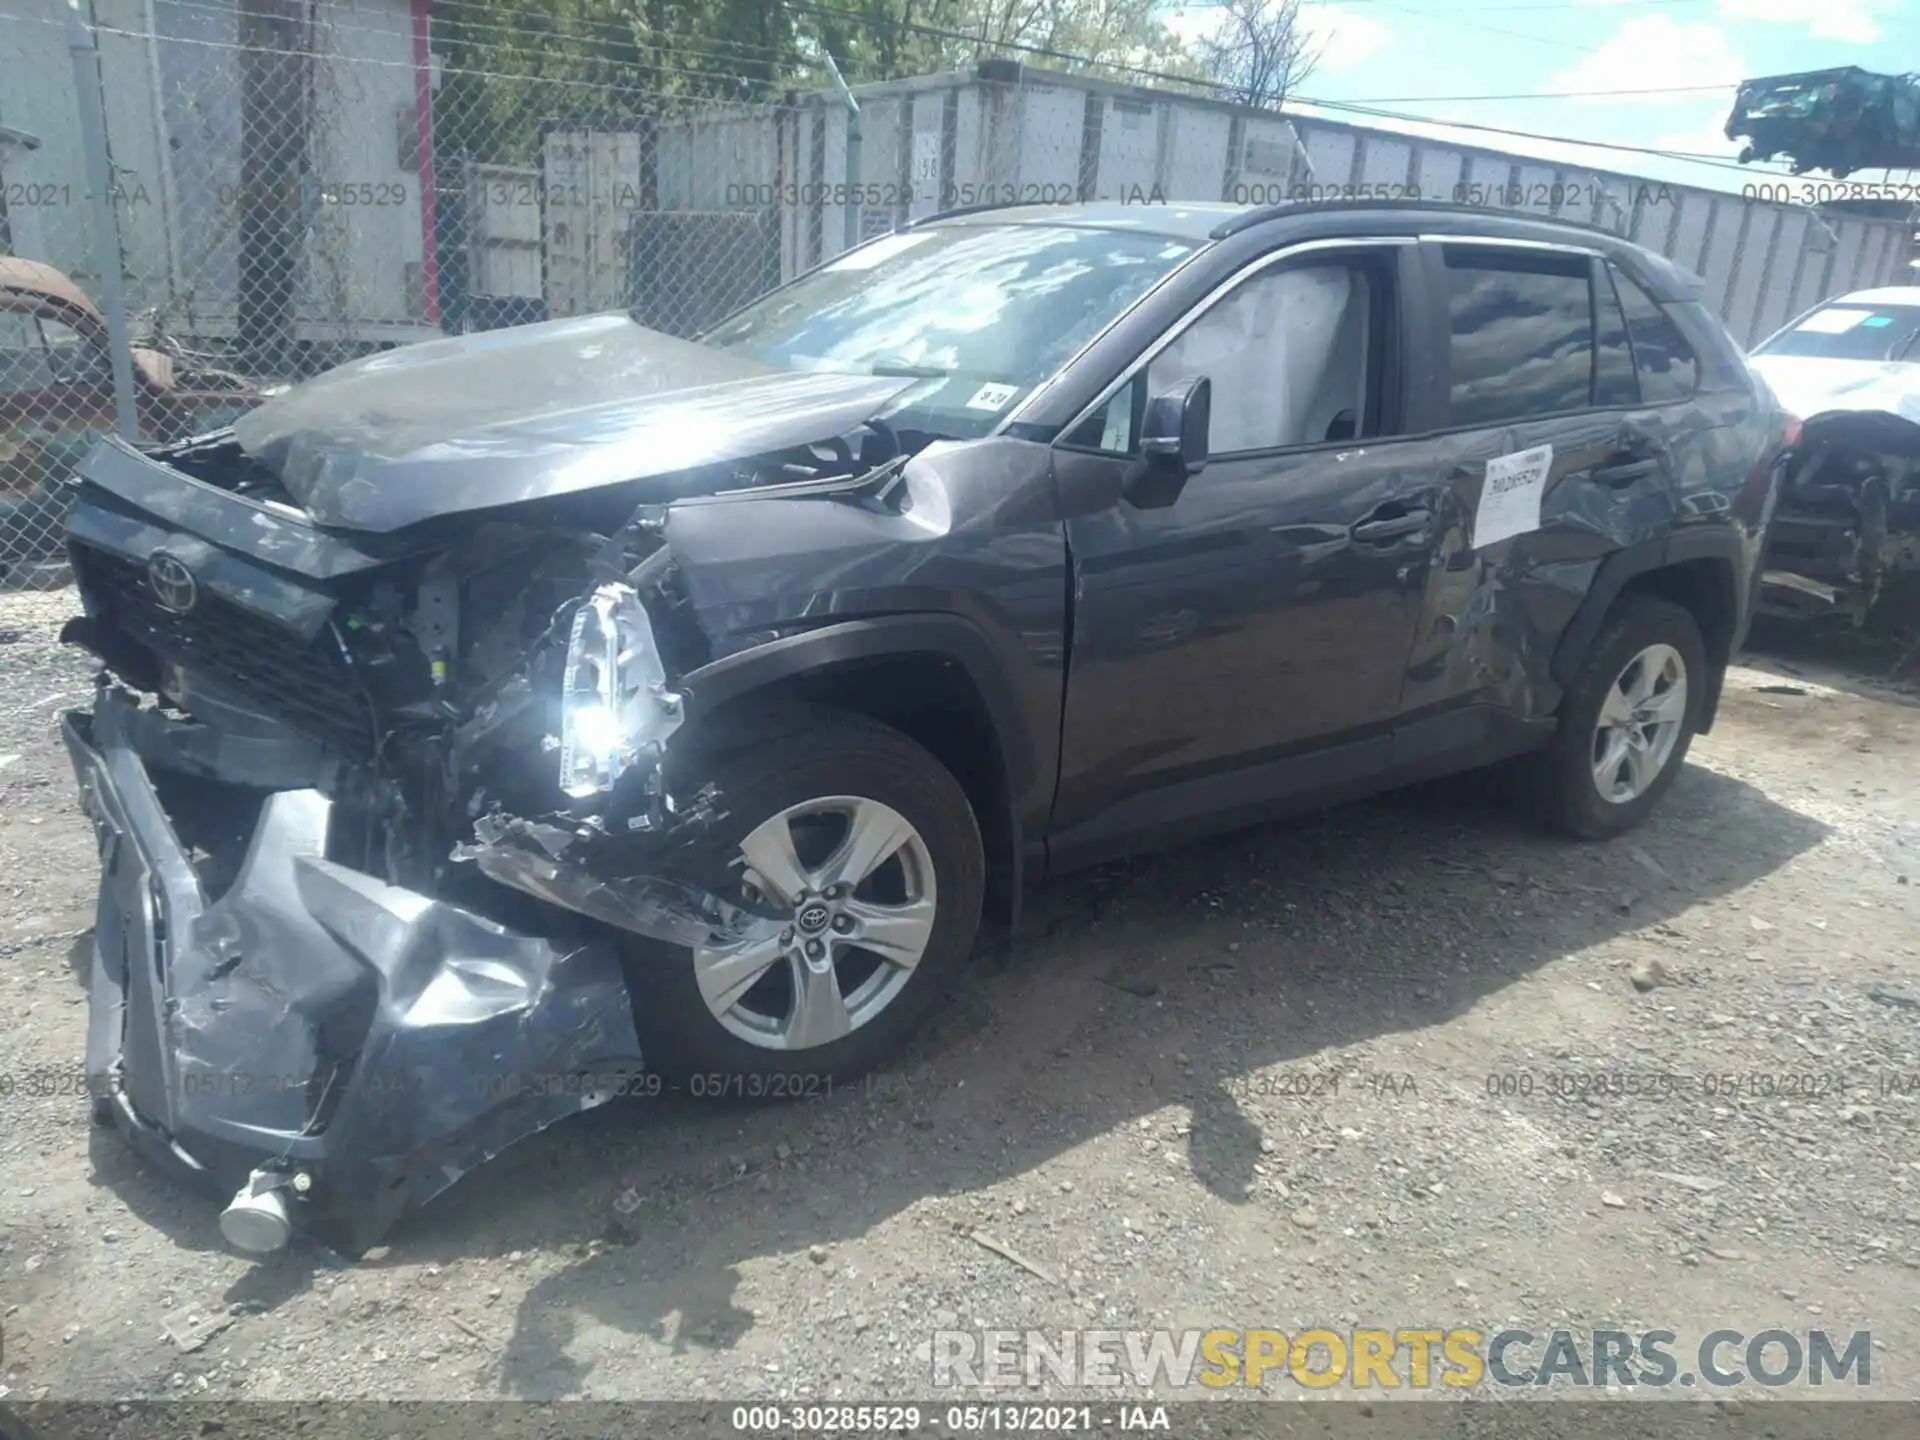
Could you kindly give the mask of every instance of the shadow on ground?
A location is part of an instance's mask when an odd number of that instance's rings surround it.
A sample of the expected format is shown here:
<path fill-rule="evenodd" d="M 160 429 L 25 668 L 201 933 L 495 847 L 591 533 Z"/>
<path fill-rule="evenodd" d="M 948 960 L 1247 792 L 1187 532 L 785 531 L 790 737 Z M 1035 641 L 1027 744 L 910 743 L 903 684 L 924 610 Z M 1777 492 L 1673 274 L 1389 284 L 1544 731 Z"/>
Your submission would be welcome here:
<path fill-rule="evenodd" d="M 524 1298 L 499 1363 L 502 1393 L 547 1399 L 581 1394 L 589 1377 L 568 1352 L 583 1317 L 639 1338 L 724 1349 L 741 1342 L 755 1321 L 735 1300 L 743 1263 L 856 1238 L 926 1197 L 964 1194 L 1026 1172 L 1098 1135 L 1171 1103 L 1190 1107 L 1192 1174 L 1228 1204 L 1246 1203 L 1262 1137 L 1235 1097 L 1236 1082 L 1260 1067 L 1312 1063 L 1323 1050 L 1436 1025 L 1546 963 L 1753 883 L 1821 841 L 1825 827 L 1697 764 L 1682 774 L 1658 819 L 1633 836 L 1601 846 L 1564 843 L 1524 829 L 1471 777 L 1069 878 L 1037 891 L 1021 941 L 999 962 L 977 966 L 911 1053 L 870 1083 L 798 1106 L 732 1107 L 671 1097 L 605 1108 L 516 1147 L 395 1232 L 392 1249 L 416 1265 L 542 1249 L 574 1257 Z M 263 1302 L 302 1284 L 309 1261 L 293 1253 L 261 1268 L 252 1290 Z M 133 1205 L 147 1181 L 116 1184 Z"/>
<path fill-rule="evenodd" d="M 567 1350 L 581 1316 L 633 1335 L 688 1344 L 727 1349 L 748 1334 L 754 1318 L 734 1302 L 742 1263 L 857 1237 L 928 1196 L 964 1194 L 1028 1171 L 1098 1135 L 1172 1103 L 1191 1110 L 1190 1166 L 1196 1180 L 1229 1204 L 1247 1203 L 1262 1134 L 1235 1097 L 1235 1082 L 1264 1067 L 1312 1064 L 1322 1051 L 1441 1023 L 1541 965 L 1755 882 L 1820 842 L 1826 828 L 1739 781 L 1689 765 L 1654 820 L 1630 837 L 1597 846 L 1564 842 L 1525 828 L 1479 776 L 1463 776 L 1361 804 L 1067 877 L 1034 890 L 1020 940 L 1001 956 L 982 958 L 906 1056 L 871 1080 L 801 1104 L 746 1106 L 671 1096 L 606 1106 L 516 1146 L 405 1223 L 391 1236 L 391 1252 L 416 1265 L 545 1249 L 574 1259 L 526 1295 L 499 1363 L 501 1393 L 540 1399 L 580 1395 L 588 1377 Z M 141 1218 L 187 1249 L 220 1249 L 216 1201 L 189 1193 L 137 1161 L 116 1135 L 96 1132 L 93 1173 Z M 330 1258 L 299 1244 L 249 1269 L 222 1298 L 267 1311 L 304 1290 Z"/>

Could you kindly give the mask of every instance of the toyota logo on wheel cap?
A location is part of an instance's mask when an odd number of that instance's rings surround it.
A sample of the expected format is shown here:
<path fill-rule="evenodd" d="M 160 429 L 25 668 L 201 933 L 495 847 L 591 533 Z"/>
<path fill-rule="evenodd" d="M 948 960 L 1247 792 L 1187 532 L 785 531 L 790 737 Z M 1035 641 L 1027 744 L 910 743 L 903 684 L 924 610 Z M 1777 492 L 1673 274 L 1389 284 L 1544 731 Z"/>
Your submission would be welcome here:
<path fill-rule="evenodd" d="M 197 584 L 192 573 L 180 559 L 165 551 L 157 551 L 150 559 L 147 571 L 149 585 L 160 605 L 173 612 L 184 613 L 192 609 L 197 602 L 198 594 Z"/>
<path fill-rule="evenodd" d="M 817 933 L 825 928 L 830 917 L 829 911 L 825 905 L 815 902 L 803 907 L 796 918 L 799 928 L 808 934 Z"/>

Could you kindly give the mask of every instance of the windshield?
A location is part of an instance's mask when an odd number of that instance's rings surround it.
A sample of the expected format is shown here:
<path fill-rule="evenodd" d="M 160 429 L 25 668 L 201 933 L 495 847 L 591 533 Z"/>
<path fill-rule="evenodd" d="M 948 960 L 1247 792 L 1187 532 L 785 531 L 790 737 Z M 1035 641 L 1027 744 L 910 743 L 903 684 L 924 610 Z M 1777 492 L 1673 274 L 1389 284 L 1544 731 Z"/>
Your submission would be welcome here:
<path fill-rule="evenodd" d="M 915 427 L 963 438 L 985 434 L 1013 405 L 1197 248 L 1164 236 L 1060 225 L 959 225 L 896 233 L 853 251 L 759 301 L 701 337 L 709 344 L 787 368 L 926 377 L 901 403 Z"/>
<path fill-rule="evenodd" d="M 1824 307 L 1803 318 L 1797 325 L 1761 346 L 1756 355 L 1791 356 L 1864 361 L 1920 360 L 1920 355 L 1913 354 L 1915 338 L 1920 335 L 1920 305 L 1872 306 L 1857 304 L 1837 304 Z"/>

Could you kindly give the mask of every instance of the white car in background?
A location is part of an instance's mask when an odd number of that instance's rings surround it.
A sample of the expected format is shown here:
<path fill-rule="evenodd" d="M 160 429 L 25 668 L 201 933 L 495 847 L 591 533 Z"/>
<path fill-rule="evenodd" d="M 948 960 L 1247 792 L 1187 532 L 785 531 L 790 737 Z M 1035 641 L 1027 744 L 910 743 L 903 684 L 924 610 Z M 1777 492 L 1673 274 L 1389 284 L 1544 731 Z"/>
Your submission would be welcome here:
<path fill-rule="evenodd" d="M 1920 285 L 1863 290 L 1829 300 L 1791 322 L 1752 351 L 1751 362 L 1789 409 L 1805 419 L 1833 410 L 1874 410 L 1897 414 L 1920 423 Z"/>
<path fill-rule="evenodd" d="M 1841 609 L 1861 623 L 1894 577 L 1920 573 L 1920 286 L 1875 288 L 1837 297 L 1802 315 L 1757 347 L 1748 359 L 1785 407 L 1804 419 L 1801 442 L 1780 494 L 1769 533 L 1763 607 L 1793 613 Z"/>

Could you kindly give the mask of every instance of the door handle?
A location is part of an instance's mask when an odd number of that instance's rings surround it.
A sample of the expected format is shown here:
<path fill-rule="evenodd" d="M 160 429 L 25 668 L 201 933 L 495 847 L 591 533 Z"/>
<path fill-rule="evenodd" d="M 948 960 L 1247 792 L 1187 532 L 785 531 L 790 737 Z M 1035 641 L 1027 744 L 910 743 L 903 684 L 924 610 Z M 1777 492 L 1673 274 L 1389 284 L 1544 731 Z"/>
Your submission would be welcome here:
<path fill-rule="evenodd" d="M 1594 468 L 1591 472 L 1591 478 L 1598 483 L 1613 488 L 1621 488 L 1652 475 L 1659 469 L 1660 461 L 1652 457 L 1631 457 Z"/>
<path fill-rule="evenodd" d="M 1378 544 L 1392 541 L 1427 530 L 1432 514 L 1428 509 L 1416 508 L 1391 517 L 1366 520 L 1355 524 L 1350 532 L 1354 540 L 1365 543 Z"/>

